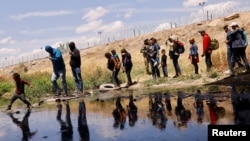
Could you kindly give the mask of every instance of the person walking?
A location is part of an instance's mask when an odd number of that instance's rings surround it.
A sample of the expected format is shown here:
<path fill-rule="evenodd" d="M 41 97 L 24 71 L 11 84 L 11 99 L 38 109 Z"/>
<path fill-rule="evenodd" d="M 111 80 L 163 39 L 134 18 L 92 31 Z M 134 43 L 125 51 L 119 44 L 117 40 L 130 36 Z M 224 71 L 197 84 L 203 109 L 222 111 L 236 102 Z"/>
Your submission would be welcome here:
<path fill-rule="evenodd" d="M 112 79 L 113 79 L 116 86 L 116 87 L 120 87 L 120 80 L 118 79 L 118 75 L 120 70 L 121 69 L 117 67 L 118 65 L 117 61 L 115 59 L 112 55 L 111 53 L 107 52 L 103 55 L 106 57 L 107 61 L 107 67 L 111 72 L 112 70 Z"/>
<path fill-rule="evenodd" d="M 69 63 L 71 67 L 72 74 L 76 85 L 77 91 L 75 92 L 79 93 L 82 93 L 83 91 L 83 82 L 81 74 L 81 58 L 79 49 L 77 49 L 74 42 L 70 42 L 69 44 L 70 52 L 69 50 L 70 59 L 70 63 Z"/>
<path fill-rule="evenodd" d="M 160 66 L 162 69 L 163 75 L 164 77 L 168 77 L 167 61 L 167 59 L 166 50 L 164 49 L 161 50 L 162 55 L 161 58 L 161 62 L 160 60 L 161 64 Z"/>
<path fill-rule="evenodd" d="M 25 85 L 29 85 L 27 86 L 32 87 L 32 84 L 26 80 L 25 80 L 21 78 L 19 73 L 14 73 L 12 76 L 15 82 L 16 89 L 15 87 L 15 92 L 10 100 L 10 101 L 7 107 L 6 111 L 9 110 L 11 110 L 12 104 L 18 99 L 19 99 L 24 103 L 26 104 L 28 109 L 31 109 L 32 107 L 30 103 L 26 98 L 25 93 Z"/>
<path fill-rule="evenodd" d="M 64 96 L 68 96 L 68 91 L 66 79 L 66 69 L 64 61 L 62 54 L 60 50 L 56 48 L 52 48 L 52 47 L 48 45 L 44 47 L 46 48 L 45 49 L 49 54 L 50 55 L 49 58 L 51 60 L 53 67 L 53 71 L 51 79 L 53 86 L 54 89 L 56 93 L 55 96 L 59 96 L 61 95 L 59 86 L 58 85 L 57 81 L 60 76 L 62 80 L 62 84 L 64 89 Z"/>
<path fill-rule="evenodd" d="M 231 38 L 232 46 L 232 58 L 230 67 L 231 75 L 234 75 L 234 70 L 235 62 L 237 62 L 237 57 L 240 56 L 240 57 L 243 61 L 245 66 L 246 72 L 249 72 L 250 68 L 247 57 L 246 56 L 245 50 L 246 46 L 246 43 L 244 39 L 244 35 L 242 30 L 238 25 L 236 22 L 232 22 L 230 26 L 231 26 L 233 31 L 229 34 L 230 40 Z"/>
<path fill-rule="evenodd" d="M 146 70 L 146 74 L 149 74 L 150 76 L 151 73 L 149 69 L 150 59 L 150 48 L 149 39 L 145 39 L 144 41 L 144 45 L 143 46 L 140 50 L 140 53 L 144 54 L 143 55 L 145 68 Z"/>
<path fill-rule="evenodd" d="M 208 73 L 211 69 L 213 64 L 212 63 L 211 57 L 212 51 L 210 47 L 210 43 L 211 39 L 209 35 L 204 31 L 206 30 L 199 30 L 199 32 L 203 39 L 203 52 L 201 56 L 202 57 L 206 56 L 205 57 L 205 61 L 207 69 L 207 71 Z"/>
<path fill-rule="evenodd" d="M 179 43 L 177 35 L 171 35 L 169 39 L 169 43 L 168 43 L 171 49 L 172 49 L 171 56 L 175 70 L 175 76 L 172 78 L 176 78 L 180 76 L 181 75 L 181 71 L 178 61 L 180 55 L 177 50 L 178 48 L 178 41 Z"/>
<path fill-rule="evenodd" d="M 152 69 L 151 72 L 152 70 L 152 75 L 153 79 L 157 79 L 155 78 L 160 77 L 160 72 L 158 67 L 159 63 L 159 52 L 160 48 L 159 44 L 158 44 L 156 39 L 154 38 L 150 38 L 150 42 L 152 53 L 149 55 L 151 56 L 150 63 Z"/>
<path fill-rule="evenodd" d="M 198 46 L 196 44 L 194 39 L 193 38 L 189 40 L 190 45 L 191 45 L 190 49 L 189 58 L 191 60 L 191 64 L 193 64 L 195 72 L 195 74 L 198 74 L 198 65 L 199 59 L 198 50 Z"/>
<path fill-rule="evenodd" d="M 226 34 L 226 38 L 225 42 L 227 46 L 227 59 L 229 70 L 230 73 L 230 68 L 232 57 L 232 41 L 229 35 L 230 35 L 232 31 L 229 29 L 228 25 L 226 25 L 223 27 Z M 239 56 L 236 57 L 236 62 L 238 65 L 238 67 L 243 67 L 243 66 L 240 60 Z"/>
<path fill-rule="evenodd" d="M 122 57 L 122 68 L 124 73 L 125 71 L 127 79 L 127 83 L 126 87 L 128 87 L 132 85 L 133 84 L 132 81 L 131 76 L 131 72 L 133 65 L 131 55 L 126 49 L 122 49 L 121 51 Z"/>

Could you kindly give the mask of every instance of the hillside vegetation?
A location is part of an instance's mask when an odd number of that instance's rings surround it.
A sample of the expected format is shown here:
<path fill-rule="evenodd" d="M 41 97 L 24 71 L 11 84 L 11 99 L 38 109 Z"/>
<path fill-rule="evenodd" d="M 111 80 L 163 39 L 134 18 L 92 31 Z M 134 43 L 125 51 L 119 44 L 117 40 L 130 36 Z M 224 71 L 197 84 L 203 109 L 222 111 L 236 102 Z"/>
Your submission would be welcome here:
<path fill-rule="evenodd" d="M 239 17 L 232 19 L 226 17 L 214 19 L 210 21 L 205 21 L 171 29 L 161 31 L 122 40 L 112 42 L 104 45 L 92 47 L 87 49 L 81 50 L 83 79 L 88 86 L 84 86 L 87 88 L 96 87 L 103 83 L 109 83 L 110 79 L 109 77 L 110 73 L 106 67 L 106 58 L 104 57 L 104 53 L 115 49 L 119 55 L 122 48 L 126 48 L 131 53 L 133 64 L 132 72 L 131 74 L 133 81 L 140 82 L 136 85 L 130 88 L 136 87 L 149 86 L 164 84 L 172 87 L 179 86 L 205 84 L 211 82 L 217 81 L 227 76 L 224 73 L 228 68 L 226 57 L 225 33 L 222 27 L 226 24 L 229 24 L 236 20 L 240 27 L 244 27 L 247 33 L 250 33 L 250 12 L 245 12 L 243 13 L 239 13 Z M 142 47 L 144 39 L 153 37 L 157 39 L 161 49 L 170 50 L 165 44 L 166 39 L 172 34 L 176 34 L 185 45 L 186 50 L 185 53 L 180 55 L 179 61 L 183 76 L 177 79 L 172 78 L 175 74 L 172 62 L 168 55 L 168 61 L 167 59 L 169 76 L 168 78 L 162 78 L 158 80 L 152 80 L 152 76 L 146 74 L 145 71 L 142 54 L 140 52 L 140 48 Z M 205 59 L 200 57 L 199 70 L 200 76 L 193 76 L 194 72 L 193 68 L 188 57 L 190 44 L 188 42 L 189 38 L 194 38 L 198 46 L 200 56 L 202 53 L 202 38 L 198 32 L 199 29 L 205 29 L 211 38 L 215 38 L 219 40 L 220 44 L 220 48 L 212 52 L 212 60 L 214 68 L 214 71 L 209 74 L 206 72 Z M 5 78 L 10 78 L 12 72 L 18 72 L 33 75 L 37 73 L 48 73 L 48 81 L 50 81 L 50 74 L 52 71 L 52 66 L 50 60 L 45 58 L 40 60 L 33 61 L 29 63 L 4 68 L 1 72 L 0 80 L 11 80 Z M 69 54 L 65 53 L 64 55 L 64 59 L 67 65 L 67 77 L 73 79 L 69 65 Z M 120 71 L 119 76 L 125 84 L 125 75 Z M 250 53 L 249 48 L 246 50 L 248 58 Z"/>

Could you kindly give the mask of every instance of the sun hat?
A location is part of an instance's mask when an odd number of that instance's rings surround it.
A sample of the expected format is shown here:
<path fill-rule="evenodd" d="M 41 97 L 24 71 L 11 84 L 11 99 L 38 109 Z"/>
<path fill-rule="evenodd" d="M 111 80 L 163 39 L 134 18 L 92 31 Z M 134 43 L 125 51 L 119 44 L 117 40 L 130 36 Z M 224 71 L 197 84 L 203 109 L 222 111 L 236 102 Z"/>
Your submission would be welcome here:
<path fill-rule="evenodd" d="M 237 26 L 238 25 L 237 22 L 232 22 L 230 26 L 232 27 L 233 26 Z"/>

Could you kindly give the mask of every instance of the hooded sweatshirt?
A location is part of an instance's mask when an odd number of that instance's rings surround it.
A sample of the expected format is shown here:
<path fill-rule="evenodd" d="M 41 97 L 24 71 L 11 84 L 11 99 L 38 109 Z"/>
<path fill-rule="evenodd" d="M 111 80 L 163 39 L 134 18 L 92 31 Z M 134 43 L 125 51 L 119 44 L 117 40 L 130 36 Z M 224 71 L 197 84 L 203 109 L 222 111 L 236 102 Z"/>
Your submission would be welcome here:
<path fill-rule="evenodd" d="M 65 68 L 65 66 L 64 59 L 63 59 L 61 51 L 58 49 L 50 47 L 52 46 L 47 45 L 46 47 L 45 45 L 45 50 L 51 55 L 49 56 L 53 59 L 51 59 L 53 67 L 53 70 L 56 71 L 64 70 Z"/>

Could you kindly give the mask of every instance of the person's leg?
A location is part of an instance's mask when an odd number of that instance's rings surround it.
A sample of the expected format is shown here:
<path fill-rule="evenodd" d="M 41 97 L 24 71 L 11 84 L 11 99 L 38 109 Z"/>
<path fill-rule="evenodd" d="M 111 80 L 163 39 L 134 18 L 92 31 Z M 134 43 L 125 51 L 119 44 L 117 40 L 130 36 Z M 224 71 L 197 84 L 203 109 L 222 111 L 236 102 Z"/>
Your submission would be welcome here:
<path fill-rule="evenodd" d="M 154 63 L 151 59 L 150 63 L 152 75 L 152 78 L 155 79 L 156 77 L 156 71 L 154 65 Z"/>
<path fill-rule="evenodd" d="M 176 74 L 175 74 L 174 78 L 178 76 L 177 62 L 177 58 L 175 54 L 173 57 L 173 63 L 175 71 Z"/>
<path fill-rule="evenodd" d="M 207 71 L 210 71 L 212 66 L 211 55 L 212 54 L 207 53 L 209 54 L 205 54 L 205 60 L 207 68 Z"/>
<path fill-rule="evenodd" d="M 83 90 L 83 83 L 81 73 L 81 69 L 79 68 L 72 68 L 72 72 L 75 82 L 78 92 L 82 92 Z"/>
<path fill-rule="evenodd" d="M 64 91 L 64 95 L 67 96 L 68 95 L 68 91 L 66 79 L 66 69 L 65 69 L 61 71 L 60 70 L 59 74 L 61 78 Z"/>
<path fill-rule="evenodd" d="M 19 97 L 20 100 L 27 105 L 28 108 L 30 108 L 30 104 L 31 105 L 29 101 L 26 99 L 25 94 L 20 94 Z"/>
<path fill-rule="evenodd" d="M 194 65 L 195 73 L 196 74 L 198 74 L 198 66 L 197 62 L 194 62 L 193 65 Z"/>
<path fill-rule="evenodd" d="M 13 94 L 12 98 L 11 98 L 6 110 L 11 110 L 12 105 L 18 97 L 18 95 L 17 94 Z"/>
<path fill-rule="evenodd" d="M 58 80 L 59 76 L 58 72 L 53 72 L 52 75 L 51 79 L 53 86 L 53 87 L 55 91 L 57 96 L 60 95 L 60 91 L 59 87 L 57 83 L 57 78 Z"/>
<path fill-rule="evenodd" d="M 230 69 L 231 60 L 232 56 L 232 53 L 231 48 L 227 48 L 227 56 L 228 68 Z"/>
<path fill-rule="evenodd" d="M 131 73 L 132 67 L 128 67 L 130 68 L 127 68 L 126 72 L 127 80 L 127 84 L 128 86 L 132 85 Z"/>
<path fill-rule="evenodd" d="M 248 72 L 250 68 L 249 65 L 248 58 L 247 60 L 245 49 L 247 48 L 243 47 L 245 48 L 239 48 L 240 52 L 241 59 L 243 60 L 245 67 L 245 68 Z"/>
<path fill-rule="evenodd" d="M 115 82 L 116 85 L 119 86 L 120 86 L 120 82 L 118 78 L 119 69 L 115 69 L 117 70 L 112 72 L 112 77 Z"/>

